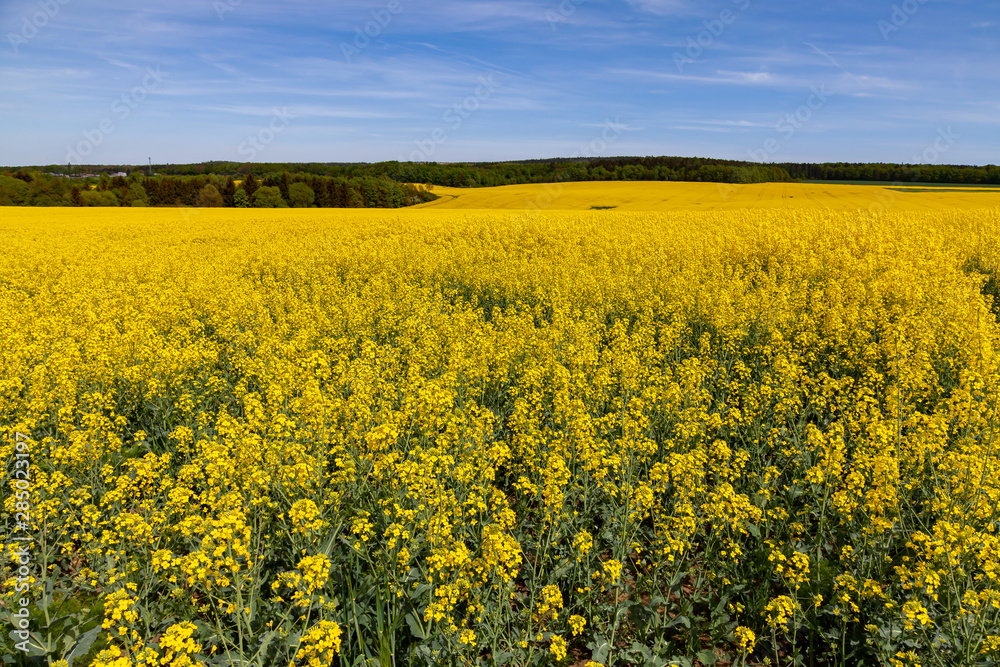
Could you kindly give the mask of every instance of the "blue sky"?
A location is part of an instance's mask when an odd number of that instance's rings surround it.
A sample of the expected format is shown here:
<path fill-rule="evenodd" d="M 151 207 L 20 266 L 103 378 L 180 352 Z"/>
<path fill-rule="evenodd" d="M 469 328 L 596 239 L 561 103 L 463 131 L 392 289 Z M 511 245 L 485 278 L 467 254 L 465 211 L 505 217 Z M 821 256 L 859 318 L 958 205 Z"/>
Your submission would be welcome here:
<path fill-rule="evenodd" d="M 393 0 L 320 2 L 301 0 L 190 0 L 115 2 L 108 0 L 2 0 L 0 14 L 0 165 L 78 162 L 110 164 L 183 163 L 210 160 L 257 161 L 505 160 L 562 156 L 677 155 L 770 161 L 928 162 L 981 164 L 1000 163 L 1000 3 L 993 0 L 879 0 L 815 3 L 768 0 Z"/>

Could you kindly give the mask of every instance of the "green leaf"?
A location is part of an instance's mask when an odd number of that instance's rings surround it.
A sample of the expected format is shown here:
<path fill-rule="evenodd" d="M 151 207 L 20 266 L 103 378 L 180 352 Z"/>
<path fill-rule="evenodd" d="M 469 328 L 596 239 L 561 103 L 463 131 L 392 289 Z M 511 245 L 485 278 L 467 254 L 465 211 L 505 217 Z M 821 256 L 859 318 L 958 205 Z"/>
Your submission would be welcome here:
<path fill-rule="evenodd" d="M 634 655 L 641 655 L 643 659 L 643 664 L 648 664 L 653 656 L 652 652 L 650 648 L 637 642 L 633 642 L 630 648 L 630 652 Z"/>
<path fill-rule="evenodd" d="M 575 563 L 574 561 L 565 560 L 553 573 L 550 578 L 551 581 L 557 581 L 565 576 L 573 567 Z"/>
<path fill-rule="evenodd" d="M 717 664 L 718 658 L 714 650 L 715 649 L 706 649 L 699 652 L 697 655 L 698 659 L 703 665 L 710 666 Z"/>
<path fill-rule="evenodd" d="M 628 613 L 628 606 L 621 606 L 617 611 L 615 617 L 615 623 L 616 625 L 620 622 L 622 617 Z"/>
<path fill-rule="evenodd" d="M 74 617 L 71 615 L 66 615 L 61 617 L 53 619 L 47 626 L 42 626 L 41 630 L 50 630 L 56 627 L 60 624 Z"/>
<path fill-rule="evenodd" d="M 266 655 L 267 648 L 273 639 L 278 633 L 278 630 L 270 630 L 264 635 L 260 644 L 256 652 L 257 655 L 262 657 Z"/>
<path fill-rule="evenodd" d="M 44 585 L 42 598 L 39 602 L 39 607 L 45 610 L 51 605 L 53 592 L 53 581 L 51 578 L 47 578 Z M 54 624 L 54 621 L 50 626 Z"/>
<path fill-rule="evenodd" d="M 408 597 L 412 600 L 418 600 L 425 594 L 433 589 L 433 585 L 424 583 L 418 585 L 415 589 L 414 588 Z"/>
<path fill-rule="evenodd" d="M 73 667 L 73 661 L 77 658 L 85 657 L 102 629 L 101 625 L 97 625 L 80 636 L 73 647 L 65 656 L 68 663 L 69 667 Z"/>
<path fill-rule="evenodd" d="M 729 598 L 727 595 L 722 597 L 719 602 L 714 609 L 713 616 L 721 616 L 725 610 L 726 607 L 729 602 Z"/>
<path fill-rule="evenodd" d="M 674 617 L 667 622 L 665 626 L 667 628 L 671 627 L 676 624 L 680 624 L 689 629 L 691 628 L 691 622 L 689 618 L 685 615 L 679 615 Z"/>
<path fill-rule="evenodd" d="M 595 635 L 593 647 L 593 654 L 591 659 L 596 662 L 604 664 L 611 649 L 611 646 L 607 639 L 599 635 Z"/>
<path fill-rule="evenodd" d="M 418 639 L 424 639 L 426 635 L 422 626 L 418 619 L 411 613 L 406 615 L 405 619 L 413 636 Z"/>
<path fill-rule="evenodd" d="M 30 634 L 29 650 L 26 655 L 30 657 L 42 656 L 46 655 L 46 651 L 44 647 L 47 645 L 41 636 L 36 632 L 32 631 Z"/>
<path fill-rule="evenodd" d="M 499 666 L 505 664 L 511 660 L 516 654 L 512 652 L 498 652 L 493 655 L 494 664 Z"/>

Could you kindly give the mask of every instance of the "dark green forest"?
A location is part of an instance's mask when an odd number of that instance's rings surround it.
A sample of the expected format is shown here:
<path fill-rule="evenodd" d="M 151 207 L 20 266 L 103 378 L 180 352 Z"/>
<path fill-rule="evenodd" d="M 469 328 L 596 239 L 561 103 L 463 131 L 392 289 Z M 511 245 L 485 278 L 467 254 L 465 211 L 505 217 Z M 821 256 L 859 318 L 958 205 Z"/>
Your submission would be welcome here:
<path fill-rule="evenodd" d="M 403 207 L 436 199 L 429 186 L 475 187 L 581 181 L 693 181 L 735 183 L 811 181 L 846 181 L 901 184 L 923 183 L 979 185 L 1000 185 L 1000 170 L 997 166 L 822 163 L 791 163 L 769 164 L 701 158 L 669 157 L 620 157 L 595 159 L 557 159 L 488 163 L 257 163 L 209 162 L 196 164 L 132 166 L 104 165 L 25 167 L 0 171 L 0 205 L 55 206 L 214 206 L 237 207 Z"/>
<path fill-rule="evenodd" d="M 159 174 L 149 177 L 136 170 L 127 176 L 102 174 L 70 178 L 52 173 L 22 170 L 0 172 L 0 206 L 195 206 L 204 207 L 309 208 L 397 208 L 433 200 L 438 198 L 423 186 L 397 182 L 385 177 L 360 176 L 350 178 L 283 172 L 258 178 L 251 174 L 238 178 L 216 174 L 186 176 Z"/>
<path fill-rule="evenodd" d="M 1000 185 L 1000 167 L 994 165 L 978 166 L 924 164 L 920 165 L 853 163 L 829 163 L 819 164 L 788 163 L 779 165 L 794 178 L 800 180 L 882 182 L 901 184 L 918 183 L 984 185 Z"/>

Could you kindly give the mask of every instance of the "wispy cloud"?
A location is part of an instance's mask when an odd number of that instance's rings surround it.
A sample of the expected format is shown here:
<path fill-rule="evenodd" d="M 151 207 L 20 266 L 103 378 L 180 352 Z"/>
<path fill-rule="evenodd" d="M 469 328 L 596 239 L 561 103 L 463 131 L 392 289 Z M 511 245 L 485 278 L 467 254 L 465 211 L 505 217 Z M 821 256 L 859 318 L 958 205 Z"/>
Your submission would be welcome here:
<path fill-rule="evenodd" d="M 628 0 L 628 4 L 635 10 L 661 15 L 668 15 L 690 11 L 690 4 L 685 0 Z"/>
<path fill-rule="evenodd" d="M 768 125 L 764 123 L 759 123 L 742 120 L 737 121 L 731 120 L 723 120 L 721 121 L 694 121 L 702 125 L 729 127 L 742 128 L 761 127 L 765 127 Z"/>
<path fill-rule="evenodd" d="M 625 132 L 639 132 L 644 130 L 644 127 L 638 127 L 630 125 L 629 123 L 615 122 L 614 125 L 615 129 Z M 604 128 L 608 126 L 607 122 L 603 123 L 581 123 L 580 126 L 590 128 Z"/>
<path fill-rule="evenodd" d="M 768 72 L 747 72 L 716 70 L 713 74 L 705 75 L 681 74 L 665 71 L 626 69 L 610 69 L 612 74 L 641 78 L 670 80 L 671 81 L 723 85 L 741 85 L 780 87 L 788 87 L 796 84 L 796 80 Z"/>

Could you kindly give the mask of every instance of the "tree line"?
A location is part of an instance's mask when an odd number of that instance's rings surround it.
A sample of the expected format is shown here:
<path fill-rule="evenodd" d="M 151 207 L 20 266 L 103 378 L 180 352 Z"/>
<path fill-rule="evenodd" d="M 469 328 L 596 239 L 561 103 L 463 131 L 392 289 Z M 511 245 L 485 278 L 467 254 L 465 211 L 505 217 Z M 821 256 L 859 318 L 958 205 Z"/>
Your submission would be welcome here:
<path fill-rule="evenodd" d="M 620 158 L 589 160 L 560 160 L 513 163 L 448 164 L 402 163 L 395 162 L 370 165 L 370 169 L 376 170 L 395 180 L 427 183 L 457 187 L 485 187 L 537 183 L 592 181 L 695 181 L 737 183 L 781 182 L 794 180 L 785 170 L 779 167 L 745 162 L 692 158 Z"/>
<path fill-rule="evenodd" d="M 346 178 L 283 172 L 258 178 L 251 173 L 240 179 L 224 175 L 176 176 L 159 174 L 150 178 L 137 171 L 127 176 L 102 174 L 84 178 L 68 178 L 38 171 L 0 172 L 0 206 L 119 206 L 130 207 L 153 206 L 254 207 L 260 208 L 309 207 L 332 208 L 399 208 L 429 201 L 438 198 L 424 186 L 397 182 L 385 177 L 363 176 Z"/>
<path fill-rule="evenodd" d="M 379 163 L 259 163 L 211 162 L 182 165 L 153 165 L 147 169 L 156 175 L 143 176 L 144 168 L 113 166 L 53 166 L 0 171 L 0 205 L 132 206 L 383 207 L 407 206 L 437 198 L 426 186 L 477 187 L 579 181 L 699 181 L 733 183 L 785 182 L 806 180 L 985 185 L 1000 185 L 1000 166 L 869 163 L 760 163 L 716 159 L 662 156 L 658 157 L 562 158 L 508 162 L 444 163 L 383 162 Z M 88 178 L 79 178 L 80 171 L 94 175 Z M 112 176 L 123 171 L 129 176 Z"/>
<path fill-rule="evenodd" d="M 215 162 L 198 165 L 164 165 L 154 167 L 162 173 L 188 174 L 202 169 L 237 176 L 247 173 L 249 169 L 262 173 L 275 173 L 290 171 L 335 177 L 354 178 L 364 177 L 385 178 L 404 183 L 422 183 L 454 187 L 480 187 L 576 181 L 634 180 L 665 181 L 702 181 L 735 183 L 789 181 L 793 178 L 781 167 L 741 161 L 677 157 L 656 157 L 652 158 L 569 159 L 561 158 L 507 162 L 455 163 L 421 163 L 392 161 L 376 163 L 324 163 L 290 164 L 279 163 L 247 164 Z"/>
<path fill-rule="evenodd" d="M 813 164 L 801 163 L 786 163 L 779 165 L 795 178 L 803 180 L 917 183 L 988 185 L 1000 185 L 1000 167 L 993 165 L 979 166 L 922 164 L 836 163 Z"/>
<path fill-rule="evenodd" d="M 456 187 L 489 187 L 505 185 L 578 181 L 636 180 L 657 181 L 700 181 L 733 183 L 778 182 L 794 180 L 782 167 L 747 162 L 700 158 L 658 157 L 652 158 L 569 159 L 533 160 L 515 162 L 477 163 L 405 163 L 396 161 L 376 163 L 255 163 L 210 162 L 184 165 L 152 165 L 150 169 L 160 176 L 201 178 L 210 177 L 229 177 L 237 180 L 245 178 L 252 173 L 265 178 L 282 178 L 281 174 L 292 173 L 299 179 L 314 177 L 341 179 L 351 181 L 369 179 L 405 184 L 415 183 Z M 108 174 L 117 171 L 140 171 L 131 167 L 113 166 L 51 166 L 36 170 L 56 174 L 70 175 L 69 171 Z"/>

